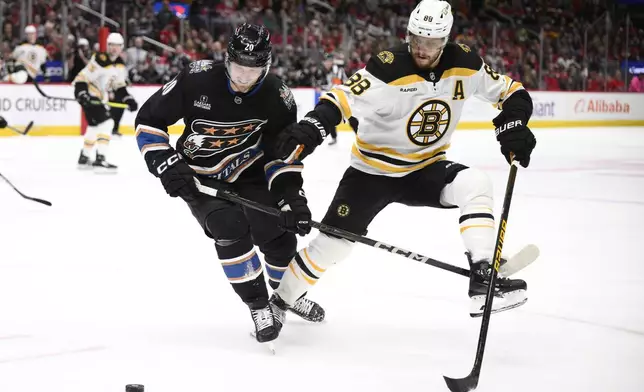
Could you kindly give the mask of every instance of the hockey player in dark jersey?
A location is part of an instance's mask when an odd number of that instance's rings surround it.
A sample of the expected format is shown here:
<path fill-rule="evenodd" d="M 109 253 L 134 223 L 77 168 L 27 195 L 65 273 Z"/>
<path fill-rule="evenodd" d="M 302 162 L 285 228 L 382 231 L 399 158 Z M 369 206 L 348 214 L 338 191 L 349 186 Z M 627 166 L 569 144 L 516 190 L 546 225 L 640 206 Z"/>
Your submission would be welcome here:
<path fill-rule="evenodd" d="M 347 169 L 322 222 L 363 236 L 370 222 L 390 203 L 438 208 L 459 208 L 460 232 L 472 271 L 468 293 L 471 300 L 471 317 L 481 316 L 491 269 L 495 240 L 492 182 L 484 172 L 446 159 L 446 153 L 467 99 L 474 96 L 503 110 L 492 121 L 503 154 L 510 163 L 514 159 L 524 167 L 529 165 L 531 152 L 536 147 L 536 139 L 527 125 L 533 109 L 531 97 L 520 83 L 493 71 L 476 53 L 466 46 L 447 42 L 454 20 L 449 2 L 439 0 L 422 0 L 411 13 L 408 24 L 407 42 L 385 50 L 371 57 L 366 67 L 355 73 L 344 85 L 335 87 L 321 97 L 320 103 L 299 122 L 281 132 L 278 143 L 282 157 L 298 146 L 305 146 L 303 154 L 311 153 L 332 128 L 343 122 L 353 120 L 356 136 L 351 158 L 351 167 Z M 351 241 L 320 233 L 292 261 L 272 302 L 284 309 L 318 280 L 325 269 L 347 257 L 352 247 Z M 493 312 L 506 310 L 525 304 L 527 287 L 523 280 L 502 278 L 497 283 Z"/>
<path fill-rule="evenodd" d="M 215 64 L 210 60 L 195 61 L 153 95 L 142 107 L 136 118 L 136 140 L 150 172 L 159 178 L 169 196 L 180 197 L 186 202 L 207 236 L 214 239 L 218 257 L 234 290 L 249 307 L 259 342 L 269 342 L 277 337 L 283 321 L 283 317 L 275 318 L 269 302 L 262 266 L 254 248 L 256 244 L 264 256 L 267 275 L 272 288 L 277 288 L 288 264 L 296 252 L 296 233 L 304 235 L 309 232 L 311 215 L 302 187 L 302 164 L 298 161 L 286 162 L 275 157 L 273 144 L 277 133 L 296 121 L 296 104 L 290 90 L 280 79 L 268 72 L 271 62 L 270 33 L 262 26 L 243 24 L 236 29 L 230 41 L 224 64 Z M 211 187 L 233 191 L 243 197 L 281 208 L 284 213 L 281 218 L 272 217 L 223 200 L 198 193 L 193 176 Z M 321 321 L 325 313 L 320 306 L 302 296 L 294 302 L 292 311 L 308 321 Z M 181 119 L 185 122 L 185 127 L 174 148 L 169 144 L 168 127 Z"/>

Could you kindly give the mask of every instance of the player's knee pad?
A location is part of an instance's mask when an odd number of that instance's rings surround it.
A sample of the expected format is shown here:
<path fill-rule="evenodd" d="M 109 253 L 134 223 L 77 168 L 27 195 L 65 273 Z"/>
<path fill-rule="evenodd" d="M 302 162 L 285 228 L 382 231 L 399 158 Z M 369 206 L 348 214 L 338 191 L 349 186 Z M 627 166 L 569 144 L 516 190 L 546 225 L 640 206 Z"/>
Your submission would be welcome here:
<path fill-rule="evenodd" d="M 215 241 L 216 246 L 220 259 L 227 259 L 236 257 L 244 254 L 248 252 L 253 248 L 253 244 L 248 225 L 245 216 L 240 208 L 225 208 L 212 211 L 207 215 L 203 223 L 203 227 L 207 232 Z"/>
<path fill-rule="evenodd" d="M 493 187 L 490 178 L 480 170 L 469 168 L 458 173 L 453 182 L 448 185 L 441 196 L 441 202 L 445 198 L 450 204 L 459 206 L 461 214 L 459 218 L 460 232 L 467 248 L 476 259 L 488 257 L 491 253 L 493 245 L 494 229 L 493 200 Z"/>
<path fill-rule="evenodd" d="M 27 82 L 29 76 L 27 71 L 23 69 L 15 72 L 8 75 L 8 80 L 16 84 L 23 84 Z"/>
<path fill-rule="evenodd" d="M 491 212 L 493 205 L 493 189 L 492 182 L 488 175 L 479 169 L 469 168 L 459 172 L 455 177 L 451 183 L 446 185 L 441 194 L 441 203 L 448 205 L 452 205 L 459 206 L 462 210 L 472 205 L 481 206 L 481 208 L 487 208 Z"/>

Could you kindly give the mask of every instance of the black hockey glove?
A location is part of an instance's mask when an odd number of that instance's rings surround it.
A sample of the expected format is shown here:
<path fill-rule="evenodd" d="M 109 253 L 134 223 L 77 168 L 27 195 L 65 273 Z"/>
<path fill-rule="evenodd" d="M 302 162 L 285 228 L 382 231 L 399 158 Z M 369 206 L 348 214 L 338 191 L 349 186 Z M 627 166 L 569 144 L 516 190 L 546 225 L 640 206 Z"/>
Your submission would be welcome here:
<path fill-rule="evenodd" d="M 151 164 L 154 169 L 154 174 L 159 177 L 167 193 L 172 197 L 180 197 L 186 201 L 191 201 L 195 199 L 199 192 L 194 181 L 195 172 L 182 158 L 175 150 L 171 149 L 164 153 L 156 155 Z"/>
<path fill-rule="evenodd" d="M 304 191 L 300 189 L 300 190 L 284 197 L 278 204 L 281 210 L 280 219 L 280 226 L 286 230 L 303 236 L 307 234 L 311 231 L 311 212 L 307 204 L 307 199 L 305 198 Z"/>
<path fill-rule="evenodd" d="M 91 96 L 88 91 L 84 90 L 82 90 L 77 94 L 76 98 L 77 102 L 84 108 L 93 107 L 97 105 L 101 105 L 102 103 L 101 101 Z"/>
<path fill-rule="evenodd" d="M 320 145 L 326 136 L 326 132 L 323 126 L 317 119 L 307 116 L 297 123 L 294 123 L 288 126 L 277 135 L 276 142 L 276 156 L 284 159 L 290 156 L 300 144 L 304 149 L 300 152 L 299 157 L 293 157 L 301 160 L 313 152 L 318 145 Z"/>
<path fill-rule="evenodd" d="M 128 110 L 132 112 L 137 110 L 138 108 L 138 104 L 134 98 L 132 96 L 128 95 L 123 99 L 123 103 L 124 103 L 128 105 Z"/>
<path fill-rule="evenodd" d="M 8 124 L 6 120 L 1 116 L 0 117 L 0 129 L 7 127 Z"/>
<path fill-rule="evenodd" d="M 514 154 L 514 159 L 518 161 L 526 169 L 530 162 L 530 155 L 536 145 L 536 140 L 534 135 L 531 130 L 527 127 L 527 121 L 511 113 L 506 113 L 502 111 L 497 117 L 493 119 L 497 141 L 499 141 L 501 146 L 501 152 L 509 163 L 511 163 L 511 154 Z"/>

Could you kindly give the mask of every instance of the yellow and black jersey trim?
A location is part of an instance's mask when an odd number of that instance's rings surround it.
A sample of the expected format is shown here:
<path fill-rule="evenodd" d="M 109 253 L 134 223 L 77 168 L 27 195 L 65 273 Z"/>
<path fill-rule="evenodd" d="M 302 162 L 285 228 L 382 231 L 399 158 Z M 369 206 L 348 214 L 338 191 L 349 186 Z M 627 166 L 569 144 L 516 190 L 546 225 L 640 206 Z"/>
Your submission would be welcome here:
<path fill-rule="evenodd" d="M 348 102 L 347 96 L 345 92 L 337 88 L 332 88 L 331 90 L 320 97 L 321 100 L 326 100 L 334 104 L 340 111 L 344 119 L 352 118 L 352 113 L 351 108 Z"/>
<path fill-rule="evenodd" d="M 125 64 L 123 60 L 120 56 L 118 57 L 113 61 L 112 62 L 109 56 L 106 52 L 100 52 L 93 55 L 95 62 L 100 66 L 105 68 L 109 66 L 113 66 L 118 67 L 120 66 L 125 67 Z"/>
<path fill-rule="evenodd" d="M 386 84 L 396 86 L 402 86 L 422 82 L 433 82 L 453 76 L 462 77 L 472 77 L 482 68 L 483 61 L 479 56 L 464 45 L 460 45 L 453 43 L 448 43 L 444 49 L 438 64 L 433 70 L 421 70 L 416 67 L 408 48 L 408 44 L 402 44 L 388 49 L 380 53 L 380 55 L 371 57 L 366 67 L 367 71 Z"/>
<path fill-rule="evenodd" d="M 504 90 L 500 95 L 498 103 L 494 106 L 500 110 L 502 110 L 503 106 L 503 102 L 508 98 L 514 93 L 525 88 L 523 86 L 520 82 L 514 80 L 507 76 L 503 75 L 504 80 L 506 88 Z"/>
<path fill-rule="evenodd" d="M 387 147 L 375 146 L 356 138 L 356 142 L 352 149 L 352 154 L 368 165 L 384 172 L 395 174 L 406 174 L 423 168 L 435 162 L 445 159 L 446 150 L 451 146 L 448 144 L 429 151 L 414 153 L 401 153 L 392 148 Z"/>

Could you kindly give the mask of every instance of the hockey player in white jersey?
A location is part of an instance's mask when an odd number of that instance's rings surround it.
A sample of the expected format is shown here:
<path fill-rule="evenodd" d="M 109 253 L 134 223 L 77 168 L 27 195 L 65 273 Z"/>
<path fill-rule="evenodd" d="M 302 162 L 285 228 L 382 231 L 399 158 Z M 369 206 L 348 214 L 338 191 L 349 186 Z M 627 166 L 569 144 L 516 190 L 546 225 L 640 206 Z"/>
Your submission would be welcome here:
<path fill-rule="evenodd" d="M 75 78 L 72 83 L 75 87 L 75 96 L 82 108 L 88 124 L 84 139 L 84 145 L 81 151 L 78 161 L 79 168 L 93 168 L 101 172 L 116 172 L 117 166 L 107 162 L 106 158 L 111 135 L 114 126 L 114 122 L 106 105 L 110 91 L 114 91 L 115 99 L 128 105 L 128 110 L 135 111 L 138 107 L 136 100 L 129 94 L 126 88 L 127 73 L 125 65 L 121 57 L 124 41 L 122 36 L 118 33 L 110 33 L 107 39 L 107 52 L 101 52 L 94 54 L 86 66 Z M 91 155 L 95 145 L 97 145 L 96 158 L 92 160 Z"/>
<path fill-rule="evenodd" d="M 18 84 L 23 84 L 36 78 L 41 72 L 41 68 L 47 60 L 48 54 L 45 48 L 41 45 L 37 44 L 37 30 L 32 24 L 25 27 L 26 41 L 17 46 L 12 53 L 13 67 L 9 74 L 5 76 L 3 80 Z"/>
<path fill-rule="evenodd" d="M 466 99 L 475 96 L 496 106 L 502 111 L 493 121 L 502 153 L 510 163 L 511 153 L 523 167 L 527 167 L 537 140 L 527 126 L 533 107 L 531 97 L 519 82 L 495 72 L 470 48 L 447 41 L 454 20 L 450 6 L 446 1 L 424 0 L 413 10 L 409 20 L 407 42 L 378 53 L 344 85 L 335 87 L 322 96 L 315 109 L 299 122 L 281 132 L 280 154 L 285 157 L 299 145 L 305 145 L 304 155 L 311 153 L 333 127 L 353 117 L 357 121 L 356 140 L 352 150 L 351 162 L 340 183 L 333 200 L 322 222 L 361 235 L 365 235 L 369 223 L 390 203 L 439 208 L 459 208 L 460 232 L 472 272 L 470 280 L 471 316 L 476 317 L 482 315 L 491 269 L 495 240 L 492 182 L 483 171 L 446 160 L 446 154 Z M 315 284 L 328 267 L 348 257 L 353 245 L 350 241 L 321 233 L 293 259 L 272 299 L 275 304 L 285 309 Z M 502 278 L 497 283 L 493 312 L 497 312 L 519 306 L 527 300 L 527 285 L 523 280 Z"/>

